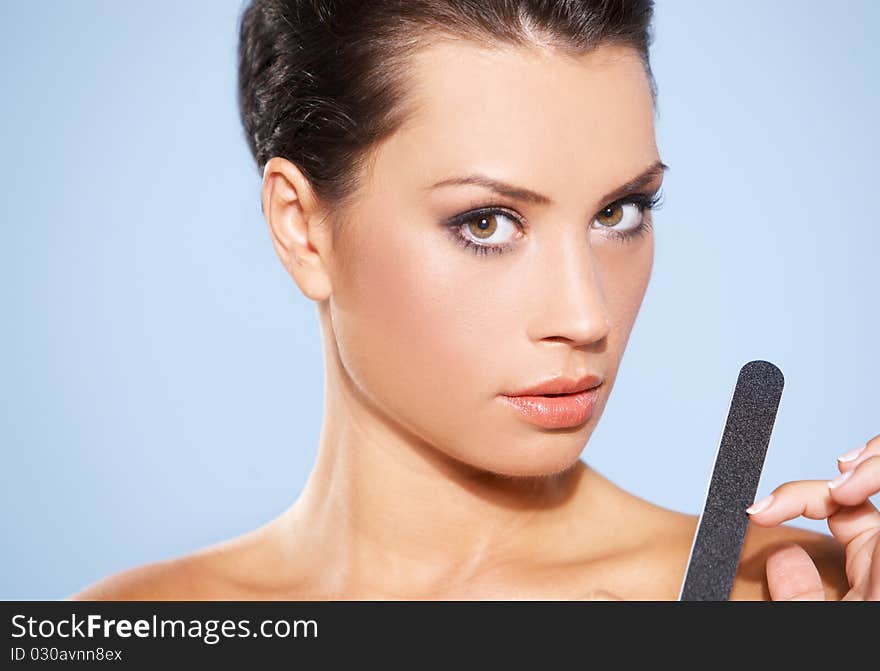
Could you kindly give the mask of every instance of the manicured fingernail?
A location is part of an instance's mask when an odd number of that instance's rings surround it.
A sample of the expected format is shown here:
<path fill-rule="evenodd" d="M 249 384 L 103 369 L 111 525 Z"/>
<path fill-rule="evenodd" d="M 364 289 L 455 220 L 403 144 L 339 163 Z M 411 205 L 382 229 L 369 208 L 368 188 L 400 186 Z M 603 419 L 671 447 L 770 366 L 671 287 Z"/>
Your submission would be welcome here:
<path fill-rule="evenodd" d="M 845 472 L 838 476 L 834 479 L 828 482 L 828 486 L 831 490 L 839 486 L 851 477 L 856 469 L 854 469 Z"/>
<path fill-rule="evenodd" d="M 866 445 L 862 445 L 839 456 L 837 461 L 846 462 L 852 461 L 858 457 L 866 447 Z"/>
<path fill-rule="evenodd" d="M 756 502 L 746 509 L 746 512 L 750 514 L 754 514 L 765 510 L 769 507 L 773 500 L 773 495 L 771 494 Z"/>

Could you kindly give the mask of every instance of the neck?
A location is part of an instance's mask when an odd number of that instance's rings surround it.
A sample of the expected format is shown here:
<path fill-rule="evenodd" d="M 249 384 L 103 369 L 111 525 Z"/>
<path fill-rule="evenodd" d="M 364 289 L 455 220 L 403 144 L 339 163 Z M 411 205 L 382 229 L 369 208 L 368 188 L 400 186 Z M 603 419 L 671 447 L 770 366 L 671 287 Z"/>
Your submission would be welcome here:
<path fill-rule="evenodd" d="M 298 552 L 304 548 L 319 563 L 322 587 L 336 594 L 404 596 L 452 591 L 475 583 L 501 566 L 534 564 L 543 558 L 564 561 L 566 550 L 574 552 L 572 529 L 591 525 L 583 516 L 584 477 L 590 470 L 579 460 L 563 472 L 541 477 L 509 477 L 478 470 L 441 452 L 372 406 L 347 375 L 334 349 L 325 347 L 324 415 L 316 464 L 301 495 L 284 517 L 289 530 L 297 539 Z"/>

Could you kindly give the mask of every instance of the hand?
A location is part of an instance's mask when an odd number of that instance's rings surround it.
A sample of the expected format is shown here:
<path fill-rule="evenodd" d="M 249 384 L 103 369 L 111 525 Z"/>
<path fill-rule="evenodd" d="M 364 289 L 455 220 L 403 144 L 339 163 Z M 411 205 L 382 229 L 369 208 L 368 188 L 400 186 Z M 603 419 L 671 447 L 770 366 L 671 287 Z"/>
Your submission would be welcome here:
<path fill-rule="evenodd" d="M 842 600 L 880 600 L 880 513 L 868 498 L 880 492 L 880 434 L 869 441 L 854 458 L 851 452 L 838 458 L 838 467 L 841 473 L 834 481 L 816 480 L 793 481 L 782 484 L 768 496 L 747 509 L 754 523 L 761 526 L 773 526 L 802 515 L 811 519 L 826 519 L 833 536 L 845 546 L 846 573 L 850 588 Z M 825 600 L 825 594 L 822 581 L 813 560 L 802 547 L 792 543 L 767 559 L 768 586 L 773 600 Z M 769 505 L 761 505 L 769 498 Z"/>

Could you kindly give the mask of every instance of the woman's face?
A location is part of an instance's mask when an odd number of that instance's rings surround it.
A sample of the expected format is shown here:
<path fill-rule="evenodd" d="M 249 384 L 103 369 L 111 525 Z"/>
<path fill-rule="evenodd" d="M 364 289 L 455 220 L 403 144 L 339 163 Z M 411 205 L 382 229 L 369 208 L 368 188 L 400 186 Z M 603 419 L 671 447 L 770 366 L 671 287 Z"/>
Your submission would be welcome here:
<path fill-rule="evenodd" d="M 637 228 L 650 220 L 650 211 L 624 201 L 629 194 L 657 195 L 662 179 L 653 127 L 654 109 L 647 76 L 635 50 L 607 45 L 577 59 L 554 53 L 516 49 L 489 51 L 465 42 L 436 44 L 418 54 L 411 74 L 417 110 L 412 118 L 379 146 L 362 191 L 333 246 L 327 269 L 333 289 L 327 307 L 340 361 L 368 412 L 391 419 L 437 450 L 478 469 L 514 476 L 552 474 L 575 464 L 604 409 L 650 277 L 654 245 L 651 231 Z M 591 418 L 568 428 L 545 428 L 526 420 L 501 397 L 556 377 L 581 377 L 589 373 L 604 379 Z M 437 183 L 477 175 L 538 195 L 501 191 L 475 183 Z M 654 166 L 654 171 L 643 185 L 624 194 L 615 191 Z M 487 206 L 501 210 L 473 216 L 452 226 L 446 222 L 461 214 Z"/>

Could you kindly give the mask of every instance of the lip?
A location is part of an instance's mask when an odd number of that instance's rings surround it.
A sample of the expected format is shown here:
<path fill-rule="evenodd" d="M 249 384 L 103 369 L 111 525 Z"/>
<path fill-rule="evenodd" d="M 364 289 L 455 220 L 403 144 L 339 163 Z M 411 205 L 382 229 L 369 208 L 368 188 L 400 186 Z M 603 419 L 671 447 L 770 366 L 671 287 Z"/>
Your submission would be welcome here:
<path fill-rule="evenodd" d="M 603 379 L 596 375 L 588 374 L 578 378 L 559 376 L 546 380 L 538 384 L 506 396 L 514 397 L 531 396 L 539 396 L 549 394 L 571 394 L 588 390 L 597 387 L 602 384 Z"/>
<path fill-rule="evenodd" d="M 530 395 L 518 395 L 514 396 L 500 395 L 501 399 L 520 414 L 526 421 L 543 428 L 564 428 L 576 426 L 584 423 L 591 418 L 598 397 L 599 387 L 595 386 L 582 391 L 554 396 Z"/>

